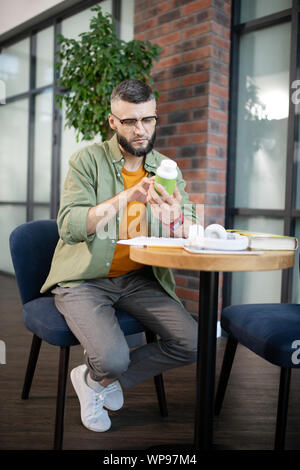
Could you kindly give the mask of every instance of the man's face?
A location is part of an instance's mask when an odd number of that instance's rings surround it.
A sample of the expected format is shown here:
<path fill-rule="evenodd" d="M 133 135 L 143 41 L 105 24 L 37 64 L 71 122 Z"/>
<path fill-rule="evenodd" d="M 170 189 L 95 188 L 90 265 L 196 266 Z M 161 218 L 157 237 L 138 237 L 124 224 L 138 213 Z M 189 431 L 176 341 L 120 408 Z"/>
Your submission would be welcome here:
<path fill-rule="evenodd" d="M 155 121 L 154 119 L 152 123 L 143 123 L 138 119 L 154 116 L 156 116 L 156 104 L 155 100 L 137 104 L 126 102 L 121 100 L 117 100 L 112 103 L 112 114 L 109 115 L 110 126 L 116 131 L 118 142 L 124 151 L 134 156 L 140 157 L 151 151 L 153 147 L 156 135 L 155 128 L 156 130 Z M 128 119 L 137 119 L 136 125 L 128 125 L 126 120 L 122 125 L 121 121 Z"/>

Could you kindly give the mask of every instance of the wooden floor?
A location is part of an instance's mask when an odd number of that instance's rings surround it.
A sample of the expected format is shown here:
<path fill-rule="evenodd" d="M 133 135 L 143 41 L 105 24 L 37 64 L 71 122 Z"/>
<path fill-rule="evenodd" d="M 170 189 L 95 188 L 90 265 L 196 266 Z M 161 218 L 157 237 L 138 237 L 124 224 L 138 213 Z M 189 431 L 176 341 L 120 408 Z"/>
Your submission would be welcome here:
<path fill-rule="evenodd" d="M 0 275 L 0 339 L 6 342 L 6 365 L 0 365 L 0 450 L 51 449 L 53 442 L 58 359 L 58 348 L 42 343 L 39 360 L 29 400 L 21 400 L 20 396 L 31 342 L 31 335 L 22 324 L 21 307 L 15 279 Z M 153 381 L 149 380 L 129 391 L 125 391 L 125 406 L 117 412 L 110 412 L 112 427 L 107 433 L 95 433 L 86 429 L 81 425 L 78 400 L 70 382 L 68 381 L 65 418 L 64 449 L 85 449 L 104 450 L 121 449 L 135 450 L 168 443 L 191 443 L 193 435 L 194 396 L 195 365 L 191 365 L 166 372 L 164 376 L 169 412 L 168 418 L 160 418 Z M 272 449 L 275 425 L 279 370 L 240 346 L 237 352 L 228 389 L 221 414 L 214 422 L 214 443 L 229 446 L 234 449 Z M 293 371 L 292 377 L 286 449 L 300 449 L 300 371 Z M 81 346 L 71 348 L 70 369 L 82 362 Z M 218 375 L 223 354 L 225 339 L 220 337 L 217 346 L 217 375 Z"/>

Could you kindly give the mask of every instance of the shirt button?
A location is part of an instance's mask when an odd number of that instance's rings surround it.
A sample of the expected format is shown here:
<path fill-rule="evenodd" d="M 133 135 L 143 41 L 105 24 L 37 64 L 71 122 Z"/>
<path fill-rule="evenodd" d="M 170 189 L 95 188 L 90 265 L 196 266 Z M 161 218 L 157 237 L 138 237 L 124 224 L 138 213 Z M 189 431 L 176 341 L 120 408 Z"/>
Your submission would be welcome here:
<path fill-rule="evenodd" d="M 107 267 L 111 265 L 110 264 L 108 261 L 106 264 Z"/>
<path fill-rule="evenodd" d="M 115 244 L 115 240 L 111 240 L 113 244 L 114 242 Z"/>

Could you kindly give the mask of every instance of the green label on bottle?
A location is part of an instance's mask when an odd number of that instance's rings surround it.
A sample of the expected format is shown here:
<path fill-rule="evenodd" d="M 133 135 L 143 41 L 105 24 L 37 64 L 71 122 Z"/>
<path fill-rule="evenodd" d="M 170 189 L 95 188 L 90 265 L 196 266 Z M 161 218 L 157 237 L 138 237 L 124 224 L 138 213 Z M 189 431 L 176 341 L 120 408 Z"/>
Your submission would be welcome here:
<path fill-rule="evenodd" d="M 161 177 L 157 174 L 156 173 L 154 187 L 158 194 L 161 195 L 161 194 L 158 189 L 157 190 L 156 183 L 157 183 L 163 186 L 170 195 L 173 195 L 174 190 L 176 183 L 176 178 L 172 179 L 168 179 Z"/>

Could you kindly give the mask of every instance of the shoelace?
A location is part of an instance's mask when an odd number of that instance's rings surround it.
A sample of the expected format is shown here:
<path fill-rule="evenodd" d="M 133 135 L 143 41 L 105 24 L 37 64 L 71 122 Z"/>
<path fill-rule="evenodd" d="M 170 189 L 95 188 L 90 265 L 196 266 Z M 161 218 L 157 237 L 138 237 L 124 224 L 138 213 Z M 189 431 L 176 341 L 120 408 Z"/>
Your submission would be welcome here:
<path fill-rule="evenodd" d="M 105 396 L 110 393 L 117 391 L 118 389 L 117 383 L 113 382 L 103 389 L 99 395 L 104 401 Z"/>
<path fill-rule="evenodd" d="M 90 410 L 92 420 L 96 422 L 98 418 L 98 417 L 102 415 L 104 410 L 103 407 L 104 401 L 104 397 L 101 396 L 101 394 L 98 394 L 94 395 L 94 408 Z"/>
<path fill-rule="evenodd" d="M 100 401 L 102 405 L 104 401 L 104 395 L 103 397 L 102 393 L 95 395 L 95 401 L 97 406 L 99 403 Z"/>

